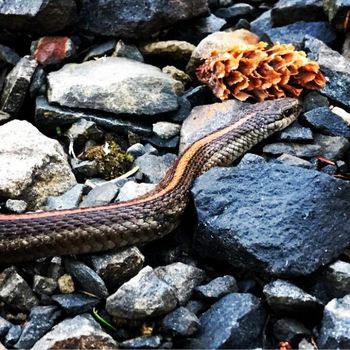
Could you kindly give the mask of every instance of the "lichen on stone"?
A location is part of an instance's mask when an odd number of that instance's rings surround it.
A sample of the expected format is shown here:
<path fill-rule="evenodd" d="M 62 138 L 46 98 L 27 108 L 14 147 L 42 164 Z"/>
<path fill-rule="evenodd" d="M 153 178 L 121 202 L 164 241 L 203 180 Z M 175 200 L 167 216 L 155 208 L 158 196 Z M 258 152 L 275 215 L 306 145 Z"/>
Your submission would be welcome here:
<path fill-rule="evenodd" d="M 97 166 L 98 174 L 103 177 L 107 180 L 117 177 L 123 174 L 130 169 L 134 159 L 132 155 L 123 151 L 114 138 L 110 135 L 106 135 L 104 145 L 99 145 L 93 146 L 83 152 L 80 158 L 84 160 L 96 161 Z"/>

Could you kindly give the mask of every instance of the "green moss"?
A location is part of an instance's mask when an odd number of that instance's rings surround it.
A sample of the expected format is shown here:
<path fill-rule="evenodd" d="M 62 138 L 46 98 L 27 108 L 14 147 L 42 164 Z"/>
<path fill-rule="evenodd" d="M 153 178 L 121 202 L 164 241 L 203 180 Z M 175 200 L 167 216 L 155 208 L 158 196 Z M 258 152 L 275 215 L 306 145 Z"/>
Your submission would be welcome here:
<path fill-rule="evenodd" d="M 95 160 L 97 164 L 97 168 L 100 176 L 104 177 L 107 181 L 123 174 L 129 170 L 134 160 L 133 156 L 123 151 L 114 139 L 110 136 L 106 136 L 105 143 L 102 145 L 94 146 L 90 148 L 83 153 L 82 158 L 86 160 Z"/>

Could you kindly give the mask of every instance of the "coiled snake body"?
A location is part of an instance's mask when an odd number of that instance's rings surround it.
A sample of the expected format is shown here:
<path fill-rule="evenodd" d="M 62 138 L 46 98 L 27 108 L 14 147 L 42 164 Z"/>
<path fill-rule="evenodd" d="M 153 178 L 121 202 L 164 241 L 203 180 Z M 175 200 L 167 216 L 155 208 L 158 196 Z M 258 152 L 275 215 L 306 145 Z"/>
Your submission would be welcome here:
<path fill-rule="evenodd" d="M 215 166 L 223 166 L 228 165 L 263 139 L 287 126 L 297 118 L 300 110 L 297 99 L 286 98 L 278 100 L 265 102 L 249 107 L 244 117 L 235 120 L 229 125 L 218 130 L 196 141 L 179 157 L 168 171 L 165 177 L 153 191 L 140 198 L 129 201 L 97 207 L 43 212 L 15 215 L 0 215 L 0 264 L 4 264 L 30 260 L 36 258 L 57 255 L 74 254 L 100 251 L 150 241 L 161 237 L 172 231 L 179 223 L 189 199 L 189 190 L 194 179 L 202 173 Z"/>

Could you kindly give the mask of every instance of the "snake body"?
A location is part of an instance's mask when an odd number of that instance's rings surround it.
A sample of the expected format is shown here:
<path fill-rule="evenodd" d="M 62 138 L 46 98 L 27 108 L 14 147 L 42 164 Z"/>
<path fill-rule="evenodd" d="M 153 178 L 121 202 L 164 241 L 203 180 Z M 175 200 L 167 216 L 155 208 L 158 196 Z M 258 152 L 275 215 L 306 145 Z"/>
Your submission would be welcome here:
<path fill-rule="evenodd" d="M 284 128 L 296 119 L 300 110 L 297 99 L 287 98 L 278 100 L 264 102 L 257 105 L 252 105 L 241 118 L 232 120 L 231 124 L 213 132 L 206 136 L 196 141 L 184 151 L 171 167 L 162 181 L 157 185 L 155 189 L 144 196 L 134 200 L 97 207 L 32 213 L 16 215 L 0 215 L 0 264 L 5 264 L 31 260 L 37 258 L 58 255 L 94 252 L 150 241 L 161 237 L 172 231 L 179 223 L 189 200 L 189 191 L 194 179 L 214 166 L 227 166 L 263 139 Z"/>

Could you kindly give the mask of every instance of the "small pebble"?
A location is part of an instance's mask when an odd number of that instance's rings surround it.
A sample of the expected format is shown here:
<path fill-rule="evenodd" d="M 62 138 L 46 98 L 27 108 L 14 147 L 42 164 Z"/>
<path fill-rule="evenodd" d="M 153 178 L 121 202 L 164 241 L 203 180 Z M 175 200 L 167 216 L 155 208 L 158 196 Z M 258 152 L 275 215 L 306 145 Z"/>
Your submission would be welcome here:
<path fill-rule="evenodd" d="M 75 291 L 75 287 L 74 282 L 71 275 L 67 274 L 63 274 L 58 280 L 58 288 L 60 292 L 60 293 L 67 294 L 73 293 Z"/>

